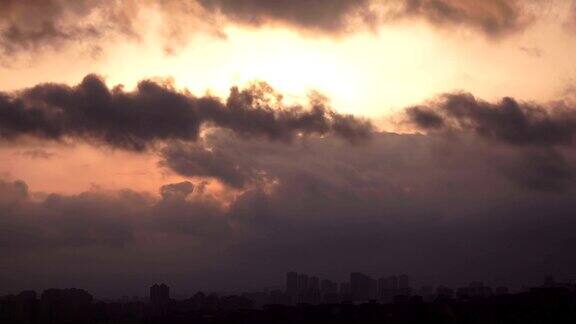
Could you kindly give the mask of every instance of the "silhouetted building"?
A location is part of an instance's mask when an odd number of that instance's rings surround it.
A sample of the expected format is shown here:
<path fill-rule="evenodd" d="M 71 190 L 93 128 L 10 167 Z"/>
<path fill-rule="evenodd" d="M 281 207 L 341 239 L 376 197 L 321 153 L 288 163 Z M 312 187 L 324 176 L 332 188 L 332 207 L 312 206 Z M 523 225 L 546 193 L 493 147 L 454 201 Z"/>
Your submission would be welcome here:
<path fill-rule="evenodd" d="M 394 275 L 388 278 L 389 284 L 390 289 L 395 290 L 399 289 L 398 288 L 398 277 Z"/>
<path fill-rule="evenodd" d="M 434 288 L 431 286 L 422 286 L 419 291 L 419 295 L 422 296 L 423 301 L 428 302 L 429 302 L 433 301 L 435 297 L 434 294 Z"/>
<path fill-rule="evenodd" d="M 309 277 L 305 274 L 299 274 L 298 277 L 298 291 L 300 294 L 305 293 L 308 289 L 308 283 Z"/>
<path fill-rule="evenodd" d="M 545 287 L 555 287 L 556 285 L 556 284 L 555 280 L 553 276 L 552 276 L 549 275 L 545 277 L 544 286 Z"/>
<path fill-rule="evenodd" d="M 42 294 L 40 302 L 40 323 L 81 323 L 88 322 L 92 319 L 91 306 L 94 298 L 87 292 L 81 289 L 51 289 L 45 290 Z"/>
<path fill-rule="evenodd" d="M 312 304 L 319 304 L 321 301 L 320 282 L 318 277 L 316 276 L 312 276 L 309 280 L 309 284 L 306 301 L 305 302 Z"/>
<path fill-rule="evenodd" d="M 298 293 L 298 274 L 295 272 L 288 272 L 286 276 L 286 294 L 292 298 L 294 303 L 296 297 Z"/>
<path fill-rule="evenodd" d="M 496 296 L 500 296 L 509 294 L 509 289 L 506 287 L 497 287 L 495 290 L 495 294 Z"/>
<path fill-rule="evenodd" d="M 388 290 L 390 289 L 388 280 L 386 277 L 382 277 L 378 279 L 377 286 L 377 299 L 382 302 L 384 302 L 387 291 Z"/>
<path fill-rule="evenodd" d="M 318 290 L 320 289 L 319 278 L 315 276 L 311 276 L 313 277 L 310 277 L 310 284 L 309 282 L 310 289 L 314 290 Z"/>
<path fill-rule="evenodd" d="M 253 301 L 247 298 L 233 295 L 231 296 L 227 296 L 219 298 L 218 305 L 218 311 L 230 311 L 247 310 L 253 308 Z M 273 297 L 272 299 L 273 303 L 284 304 L 286 295 L 279 291 L 273 293 Z"/>
<path fill-rule="evenodd" d="M 412 294 L 412 290 L 410 286 L 410 279 L 408 275 L 403 274 L 398 276 L 398 289 L 395 294 L 395 295 L 406 296 L 411 296 Z"/>
<path fill-rule="evenodd" d="M 410 288 L 410 279 L 408 275 L 403 274 L 403 275 L 398 276 L 398 289 L 400 289 L 402 290 Z"/>
<path fill-rule="evenodd" d="M 288 305 L 292 304 L 292 299 L 289 295 L 285 293 L 280 290 L 274 290 L 270 292 L 270 296 L 269 303 L 273 304 Z"/>
<path fill-rule="evenodd" d="M 339 301 L 338 294 L 338 286 L 336 283 L 329 280 L 322 280 L 320 285 L 321 291 L 322 301 L 326 303 L 336 303 Z"/>
<path fill-rule="evenodd" d="M 38 318 L 38 302 L 36 292 L 32 291 L 24 291 L 16 295 L 11 295 L 0 297 L 0 323 L 14 323 L 29 324 L 36 323 Z"/>
<path fill-rule="evenodd" d="M 375 279 L 370 278 L 369 285 L 369 299 L 372 300 L 377 300 L 378 298 L 378 281 Z"/>
<path fill-rule="evenodd" d="M 388 277 L 383 277 L 378 280 L 378 300 L 385 303 L 389 303 L 393 302 L 393 299 L 396 294 L 398 287 L 398 280 L 396 276 L 392 276 Z"/>
<path fill-rule="evenodd" d="M 366 301 L 370 300 L 370 293 L 371 291 L 372 279 L 368 276 L 361 273 L 355 272 L 350 274 L 350 285 L 351 289 L 352 301 Z"/>
<path fill-rule="evenodd" d="M 340 300 L 343 302 L 352 302 L 351 287 L 350 283 L 346 282 L 342 282 L 339 286 L 339 292 Z"/>
<path fill-rule="evenodd" d="M 472 282 L 466 287 L 458 288 L 456 294 L 459 299 L 478 298 L 486 298 L 492 296 L 492 288 L 485 286 L 482 282 L 476 281 L 477 282 Z"/>
<path fill-rule="evenodd" d="M 93 302 L 91 294 L 79 289 L 51 289 L 44 291 L 39 301 L 34 291 L 26 291 L 19 294 L 0 297 L 0 323 L 17 324 L 50 324 L 141 323 L 207 323 L 381 323 L 540 323 L 576 323 L 576 288 L 571 282 L 565 283 L 547 281 L 546 285 L 511 295 L 505 287 L 499 287 L 494 295 L 489 287 L 480 282 L 473 282 L 457 291 L 461 299 L 452 299 L 454 290 L 441 286 L 436 289 L 436 299 L 428 301 L 419 296 L 394 295 L 390 303 L 382 304 L 374 302 L 365 303 L 366 291 L 370 291 L 377 281 L 377 291 L 400 292 L 410 288 L 405 279 L 399 279 L 396 289 L 392 289 L 390 277 L 376 281 L 361 273 L 352 273 L 349 283 L 344 283 L 339 286 L 344 297 L 339 298 L 337 284 L 329 280 L 320 280 L 315 277 L 308 277 L 306 298 L 314 301 L 314 291 L 320 290 L 324 306 L 316 304 L 289 306 L 290 300 L 287 293 L 281 289 L 227 296 L 198 293 L 186 300 L 171 300 L 168 286 L 156 284 L 150 288 L 150 304 L 137 299 L 125 297 L 118 301 L 103 301 Z M 352 283 L 359 298 L 357 303 L 350 303 L 345 295 L 350 295 Z M 424 297 L 433 293 L 433 287 L 423 287 L 419 291 Z M 295 272 L 287 282 L 299 277 Z"/>
<path fill-rule="evenodd" d="M 163 284 L 157 285 L 159 284 L 154 284 L 150 289 L 150 300 L 152 304 L 153 313 L 156 315 L 162 315 L 167 314 L 170 301 L 170 297 L 169 288 L 167 285 Z"/>
<path fill-rule="evenodd" d="M 169 288 L 167 285 L 163 284 L 157 285 L 159 284 L 154 284 L 150 289 L 150 299 L 151 303 L 156 304 L 164 304 L 169 302 L 170 296 L 169 292 Z"/>
<path fill-rule="evenodd" d="M 454 298 L 454 290 L 450 288 L 443 286 L 439 286 L 436 290 L 436 299 L 441 300 L 448 300 Z"/>

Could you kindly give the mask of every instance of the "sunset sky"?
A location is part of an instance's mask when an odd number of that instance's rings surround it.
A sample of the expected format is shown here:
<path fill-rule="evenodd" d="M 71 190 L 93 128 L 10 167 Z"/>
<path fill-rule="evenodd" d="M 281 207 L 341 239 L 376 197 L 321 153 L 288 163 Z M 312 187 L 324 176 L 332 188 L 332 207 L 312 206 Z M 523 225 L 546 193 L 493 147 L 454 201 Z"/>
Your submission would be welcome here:
<path fill-rule="evenodd" d="M 102 297 L 142 294 L 150 283 L 163 281 L 183 295 L 197 290 L 253 289 L 281 284 L 285 271 L 303 271 L 342 281 L 352 270 L 378 275 L 410 273 L 418 284 L 463 284 L 472 280 L 519 287 L 552 274 L 561 279 L 576 279 L 575 233 L 576 129 L 576 0 L 104 0 L 0 0 L 0 293 L 51 287 L 83 287 Z"/>

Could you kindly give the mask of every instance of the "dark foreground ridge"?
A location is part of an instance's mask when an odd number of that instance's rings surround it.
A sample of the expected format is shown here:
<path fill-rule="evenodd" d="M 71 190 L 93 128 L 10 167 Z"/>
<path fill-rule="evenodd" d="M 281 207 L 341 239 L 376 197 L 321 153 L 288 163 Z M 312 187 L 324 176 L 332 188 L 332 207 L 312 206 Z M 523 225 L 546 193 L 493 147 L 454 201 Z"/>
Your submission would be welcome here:
<path fill-rule="evenodd" d="M 170 298 L 170 288 L 164 284 L 154 284 L 150 289 L 150 296 L 143 298 L 133 297 L 115 301 L 97 301 L 83 289 L 47 289 L 38 297 L 35 291 L 26 291 L 0 298 L 0 323 L 168 323 L 576 323 L 576 285 L 556 283 L 552 278 L 547 278 L 544 285 L 511 294 L 503 287 L 493 290 L 479 282 L 455 290 L 445 287 L 422 287 L 417 294 L 409 285 L 409 277 L 404 275 L 384 277 L 376 281 L 361 273 L 352 273 L 348 282 L 337 285 L 329 281 L 291 272 L 287 274 L 286 289 L 233 295 L 196 293 L 193 297 L 179 300 Z"/>

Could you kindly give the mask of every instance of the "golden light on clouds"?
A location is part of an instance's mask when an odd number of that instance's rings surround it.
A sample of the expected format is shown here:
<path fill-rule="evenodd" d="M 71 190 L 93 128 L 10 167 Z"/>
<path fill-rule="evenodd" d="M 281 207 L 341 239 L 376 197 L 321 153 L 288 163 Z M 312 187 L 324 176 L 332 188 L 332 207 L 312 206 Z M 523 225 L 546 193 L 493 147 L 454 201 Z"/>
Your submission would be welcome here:
<path fill-rule="evenodd" d="M 546 99 L 561 87 L 560 73 L 570 66 L 567 51 L 575 48 L 574 42 L 558 42 L 565 38 L 556 27 L 543 26 L 519 36 L 498 42 L 471 36 L 465 33 L 449 36 L 429 28 L 425 23 L 383 27 L 375 32 L 369 31 L 353 34 L 344 38 L 315 38 L 284 29 L 258 29 L 230 27 L 225 30 L 226 38 L 203 35 L 196 35 L 187 47 L 172 54 L 166 54 L 157 35 L 135 43 L 127 42 L 110 44 L 96 61 L 80 52 L 74 60 L 48 52 L 46 60 L 13 69 L 1 69 L 6 77 L 0 79 L 2 89 L 17 89 L 46 81 L 46 75 L 53 82 L 78 83 L 87 71 L 102 74 L 110 85 L 121 84 L 132 89 L 139 80 L 152 77 L 172 77 L 177 87 L 188 88 L 198 95 L 207 91 L 224 97 L 232 85 L 243 85 L 256 80 L 266 81 L 285 96 L 287 100 L 302 101 L 312 89 L 329 97 L 338 111 L 367 115 L 377 118 L 432 97 L 440 93 L 463 89 L 492 98 L 508 95 L 513 95 L 532 100 Z M 532 42 L 549 39 L 549 35 L 556 35 L 544 51 L 544 58 L 538 58 L 521 49 L 530 48 Z M 538 80 L 547 80 L 545 87 Z M 530 71 L 525 71 L 525 66 L 531 66 Z"/>
<path fill-rule="evenodd" d="M 185 310 L 195 291 L 236 291 L 274 285 L 287 270 L 306 271 L 322 278 L 349 278 L 350 271 L 369 271 L 380 276 L 410 272 L 426 285 L 463 287 L 464 283 L 485 278 L 487 285 L 529 284 L 545 274 L 574 275 L 576 266 L 573 250 L 576 202 L 576 0 L 0 0 L 0 259 L 0 294 L 0 307 L 30 305 L 29 292 L 17 296 L 18 291 L 58 286 L 84 288 L 94 293 L 100 304 L 121 295 L 138 295 L 153 282 L 166 282 L 180 295 L 168 303 L 154 304 L 134 319 L 157 310 L 182 309 L 176 317 L 199 313 Z M 38 293 L 37 304 L 52 296 Z M 7 309 L 6 316 L 23 314 Z M 109 318 L 90 313 L 91 318 Z"/>
<path fill-rule="evenodd" d="M 575 71 L 572 55 L 576 50 L 576 43 L 562 24 L 553 23 L 561 14 L 549 14 L 524 31 L 501 39 L 489 39 L 472 30 L 455 28 L 448 30 L 433 28 L 426 21 L 408 20 L 336 36 L 317 35 L 279 26 L 271 27 L 261 26 L 257 27 L 229 24 L 219 34 L 209 33 L 191 34 L 184 44 L 167 54 L 164 38 L 167 30 L 161 28 L 162 21 L 151 11 L 146 11 L 149 20 L 139 22 L 139 28 L 149 28 L 139 40 L 120 42 L 111 40 L 103 42 L 95 53 L 85 51 L 87 46 L 63 48 L 56 51 L 49 50 L 38 54 L 39 60 L 25 59 L 14 66 L 0 67 L 0 89 L 14 90 L 49 81 L 76 84 L 88 73 L 96 73 L 103 76 L 109 86 L 124 84 L 126 89 L 133 89 L 140 80 L 155 77 L 170 78 L 177 89 L 188 89 L 197 95 L 209 93 L 225 98 L 232 86 L 245 86 L 257 80 L 268 82 L 289 103 L 306 102 L 311 91 L 318 91 L 327 97 L 335 111 L 370 117 L 379 128 L 390 129 L 388 118 L 408 106 L 421 103 L 442 93 L 466 90 L 488 100 L 496 100 L 507 95 L 523 100 L 545 102 L 556 98 Z M 114 153 L 118 160 L 126 159 L 131 166 L 121 175 L 112 175 L 102 171 L 117 167 L 115 163 L 107 165 L 103 158 L 110 154 L 94 148 L 83 148 L 78 152 L 79 160 L 100 161 L 96 167 L 85 164 L 86 172 L 76 165 L 64 168 L 85 175 L 60 187 L 77 189 L 92 181 L 101 182 L 106 178 L 112 188 L 124 185 L 152 189 L 164 180 L 158 172 L 151 178 L 136 175 L 139 169 L 156 169 L 153 157 L 120 157 L 121 153 Z M 17 178 L 40 162 L 6 163 L 0 172 L 10 172 Z M 468 3 L 464 11 L 491 10 L 495 8 Z M 28 173 L 36 184 L 49 183 Z"/>

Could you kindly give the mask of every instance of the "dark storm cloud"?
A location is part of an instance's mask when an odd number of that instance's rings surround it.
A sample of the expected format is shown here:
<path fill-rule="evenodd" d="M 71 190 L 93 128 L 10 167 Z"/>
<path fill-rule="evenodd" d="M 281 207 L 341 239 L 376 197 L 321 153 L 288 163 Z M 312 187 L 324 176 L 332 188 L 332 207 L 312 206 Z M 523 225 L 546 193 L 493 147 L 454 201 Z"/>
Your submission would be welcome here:
<path fill-rule="evenodd" d="M 575 165 L 573 160 L 569 158 L 570 152 L 573 148 L 573 137 L 576 130 L 576 110 L 565 106 L 545 107 L 529 103 L 520 103 L 511 98 L 505 98 L 497 103 L 491 103 L 477 99 L 469 94 L 446 94 L 436 101 L 430 102 L 426 105 L 408 108 L 405 113 L 409 120 L 419 128 L 432 131 L 428 136 L 440 139 L 448 146 L 459 140 L 459 136 L 469 136 L 486 141 L 486 145 L 494 146 L 494 151 L 501 149 L 507 153 L 506 159 L 494 155 L 492 161 L 488 162 L 496 166 L 495 170 L 521 188 L 531 191 L 558 193 L 570 191 L 574 184 Z M 238 143 L 223 145 L 214 145 L 214 138 L 196 143 L 172 143 L 163 148 L 161 165 L 183 176 L 215 178 L 226 184 L 235 188 L 244 188 L 248 185 L 263 183 L 278 176 L 279 169 L 272 169 L 266 164 L 267 158 L 279 161 L 290 159 L 290 155 L 278 157 L 269 155 L 274 149 L 258 149 L 260 159 L 253 159 L 255 147 L 243 151 Z M 298 151 L 289 153 L 302 159 L 306 153 Z M 275 167 L 282 162 L 274 162 Z M 342 170 L 332 170 L 338 174 Z M 291 151 L 285 148 L 285 152 Z"/>
<path fill-rule="evenodd" d="M 32 249 L 36 250 L 93 247 L 104 247 L 119 248 L 136 243 L 137 235 L 149 233 L 179 232 L 200 237 L 209 234 L 204 229 L 213 221 L 208 218 L 222 212 L 217 202 L 208 197 L 199 197 L 186 201 L 193 191 L 194 185 L 189 182 L 168 184 L 160 188 L 160 198 L 154 198 L 148 194 L 129 190 L 111 192 L 95 189 L 74 195 L 49 194 L 42 198 L 36 198 L 30 193 L 27 185 L 23 181 L 8 182 L 0 179 L 0 206 L 3 211 L 0 215 L 1 232 L 0 253 L 8 253 L 8 249 Z"/>
<path fill-rule="evenodd" d="M 550 154 L 522 156 L 507 147 L 487 145 L 477 136 L 462 136 L 447 146 L 444 137 L 411 135 L 377 134 L 369 145 L 351 147 L 328 138 L 298 141 L 290 145 L 278 145 L 256 139 L 247 141 L 223 132 L 215 132 L 201 144 L 214 150 L 227 152 L 232 165 L 251 166 L 261 178 L 275 179 L 277 184 L 272 193 L 266 193 L 258 185 L 252 186 L 236 200 L 228 213 L 229 217 L 251 229 L 246 238 L 233 246 L 226 255 L 233 259 L 259 260 L 260 267 L 293 268 L 295 263 L 321 273 L 341 272 L 342 277 L 352 268 L 371 269 L 377 273 L 383 269 L 412 272 L 425 269 L 421 275 L 429 275 L 440 267 L 446 281 L 450 273 L 458 276 L 467 273 L 486 278 L 488 272 L 501 277 L 511 269 L 519 269 L 530 263 L 536 273 L 562 265 L 571 268 L 576 266 L 575 258 L 546 259 L 546 255 L 564 238 L 572 235 L 561 227 L 574 222 L 569 216 L 572 205 L 568 159 L 573 160 L 576 152 L 571 151 L 557 161 L 548 159 Z M 506 261 L 506 255 L 517 257 L 524 261 Z M 531 191 L 518 190 L 517 184 L 535 189 Z M 552 191 L 556 195 L 544 195 L 540 191 Z M 527 242 L 535 253 L 525 251 Z M 210 176 L 220 180 L 223 176 L 215 173 Z M 550 178 L 545 173 L 556 174 Z"/>
<path fill-rule="evenodd" d="M 407 17 L 412 17 L 424 19 L 434 25 L 445 27 L 466 26 L 480 30 L 488 36 L 498 37 L 505 34 L 522 29 L 528 22 L 521 2 L 514 0 L 486 0 L 481 2 L 472 0 L 389 0 L 385 1 L 357 0 L 344 0 L 296 1 L 286 0 L 278 1 L 256 0 L 200 0 L 207 9 L 215 10 L 236 21 L 254 25 L 263 24 L 269 22 L 279 22 L 300 28 L 335 33 L 345 30 L 349 27 L 351 19 L 364 24 L 378 24 L 384 22 L 388 23 Z"/>
<path fill-rule="evenodd" d="M 539 147 L 572 145 L 576 129 L 576 109 L 561 106 L 547 108 L 529 103 L 519 103 L 515 99 L 507 97 L 496 103 L 490 103 L 476 98 L 470 94 L 445 94 L 439 100 L 428 105 L 409 108 L 407 114 L 410 120 L 418 126 L 424 129 L 457 129 L 475 132 L 480 136 L 493 140 L 519 146 L 532 146 Z"/>
<path fill-rule="evenodd" d="M 306 1 L 281 0 L 277 1 L 255 0 L 200 0 L 201 4 L 210 10 L 217 10 L 231 19 L 245 23 L 256 25 L 274 21 L 306 29 L 310 29 L 327 32 L 337 32 L 346 27 L 347 24 L 346 19 L 352 14 L 368 10 L 370 0 L 328 0 Z"/>
<path fill-rule="evenodd" d="M 194 190 L 194 185 L 188 181 L 183 182 L 179 183 L 165 185 L 160 188 L 160 192 L 163 199 L 184 199 L 191 194 Z"/>
<path fill-rule="evenodd" d="M 439 116 L 436 112 L 426 109 L 421 108 L 423 107 L 411 107 L 406 110 L 406 112 L 411 121 L 412 121 L 417 125 L 422 128 L 427 129 L 436 129 L 444 127 L 444 122 L 441 116 Z"/>
<path fill-rule="evenodd" d="M 135 91 L 128 92 L 119 87 L 109 89 L 99 77 L 90 74 L 78 85 L 74 87 L 58 84 L 43 84 L 12 94 L 0 93 L 0 138 L 7 140 L 20 138 L 26 136 L 49 140 L 80 139 L 131 150 L 143 150 L 158 141 L 171 140 L 196 141 L 203 125 L 227 128 L 245 136 L 263 136 L 273 140 L 289 141 L 297 135 L 327 134 L 333 133 L 352 141 L 369 137 L 372 132 L 372 126 L 368 121 L 336 113 L 329 108 L 326 102 L 313 101 L 309 110 L 299 106 L 286 106 L 278 99 L 279 95 L 265 84 L 260 83 L 243 90 L 233 88 L 225 104 L 216 97 L 196 97 L 186 92 L 179 92 L 169 86 L 151 81 L 141 81 Z"/>
<path fill-rule="evenodd" d="M 381 24 L 393 23 L 400 19 L 409 18 L 423 19 L 437 26 L 449 28 L 464 26 L 479 30 L 490 37 L 497 37 L 523 28 L 527 23 L 525 9 L 520 1 L 510 0 L 486 0 L 481 2 L 470 0 L 392 0 L 388 1 L 368 0 L 282 0 L 278 1 L 258 0 L 234 0 L 162 1 L 158 0 L 134 1 L 108 1 L 96 0 L 84 1 L 62 0 L 0 0 L 0 53 L 10 55 L 22 52 L 36 52 L 48 48 L 57 49 L 69 44 L 99 45 L 98 41 L 118 36 L 136 39 L 144 32 L 139 25 L 141 9 L 152 9 L 160 15 L 167 43 L 177 42 L 185 43 L 192 33 L 214 29 L 216 16 L 220 15 L 232 22 L 257 26 L 272 23 L 326 35 L 340 34 L 345 31 Z M 198 28 L 204 24 L 210 28 Z"/>
<path fill-rule="evenodd" d="M 574 174 L 576 169 L 573 161 L 567 161 L 565 157 L 557 151 L 552 149 L 544 149 L 540 150 L 533 150 L 521 153 L 517 162 L 509 165 L 503 169 L 503 172 L 516 182 L 529 189 L 538 191 L 555 192 L 564 192 L 574 185 Z"/>
<path fill-rule="evenodd" d="M 1 229 L 0 249 L 6 253 L 6 249 L 46 247 L 50 248 L 100 245 L 111 246 L 120 246 L 132 240 L 130 226 L 123 218 L 130 208 L 128 195 L 124 195 L 123 199 L 114 199 L 95 192 L 88 192 L 75 196 L 64 196 L 53 194 L 40 202 L 35 200 L 29 193 L 27 185 L 21 181 L 12 182 L 0 181 L 0 205 L 2 212 L 0 217 Z"/>
<path fill-rule="evenodd" d="M 512 0 L 485 0 L 481 1 L 455 0 L 406 0 L 405 14 L 409 16 L 423 17 L 433 24 L 442 26 L 448 24 L 468 26 L 481 30 L 487 35 L 497 37 L 520 29 L 528 23 L 526 15 L 523 11 L 522 1 Z"/>
<path fill-rule="evenodd" d="M 423 106 L 410 107 L 406 111 L 406 115 L 411 122 L 422 129 L 435 132 L 462 133 L 470 133 L 488 140 L 492 143 L 507 145 L 518 154 L 518 162 L 504 167 L 504 172 L 513 180 L 524 187 L 533 190 L 556 192 L 565 190 L 574 185 L 574 162 L 566 159 L 562 151 L 573 148 L 573 142 L 576 131 L 576 109 L 562 105 L 546 107 L 530 103 L 521 103 L 512 98 L 505 98 L 495 104 L 478 99 L 467 93 L 442 95 L 440 99 Z"/>
<path fill-rule="evenodd" d="M 240 188 L 255 179 L 257 175 L 252 166 L 245 163 L 239 163 L 239 160 L 220 148 L 208 148 L 198 145 L 172 144 L 163 149 L 162 154 L 164 159 L 160 164 L 182 175 L 190 177 L 214 177 L 233 187 Z"/>
<path fill-rule="evenodd" d="M 123 287 L 134 286 L 140 289 L 156 276 L 162 276 L 184 294 L 186 289 L 229 289 L 259 287 L 282 283 L 284 271 L 295 268 L 344 281 L 350 271 L 366 271 L 376 276 L 407 271 L 417 279 L 457 285 L 469 280 L 504 278 L 498 284 L 534 282 L 547 273 L 566 275 L 576 270 L 576 260 L 565 243 L 574 239 L 573 190 L 566 187 L 552 195 L 518 189 L 502 171 L 503 166 L 523 180 L 522 169 L 554 169 L 559 180 L 564 177 L 561 164 L 544 162 L 536 155 L 529 164 L 508 146 L 489 145 L 475 134 L 463 134 L 447 145 L 442 136 L 377 133 L 368 145 L 352 146 L 330 136 L 296 140 L 291 143 L 273 142 L 257 137 L 247 139 L 221 128 L 210 133 L 200 142 L 187 144 L 226 154 L 231 165 L 251 166 L 253 179 L 225 203 L 200 190 L 193 190 L 197 183 L 183 182 L 162 186 L 159 198 L 131 191 L 108 193 L 94 190 L 76 195 L 52 195 L 37 201 L 23 182 L 0 182 L 2 211 L 0 218 L 2 235 L 0 253 L 7 257 L 18 255 L 10 264 L 0 270 L 1 274 L 10 273 L 11 280 L 2 285 L 8 289 L 28 284 L 27 279 L 47 269 L 36 264 L 68 264 L 51 270 L 56 278 L 74 278 L 97 294 L 106 287 L 124 292 Z M 530 185 L 556 188 L 557 184 L 529 178 Z M 564 161 L 574 161 L 576 151 L 563 152 Z M 123 279 L 117 277 L 122 271 L 131 274 Z M 216 169 L 208 178 L 219 178 Z"/>
<path fill-rule="evenodd" d="M 36 29 L 28 31 L 17 25 L 12 25 L 4 30 L 2 34 L 2 47 L 5 53 L 3 54 L 13 54 L 20 51 L 28 51 L 37 50 L 44 46 L 56 47 L 60 44 L 67 42 L 79 42 L 84 39 L 99 37 L 99 33 L 95 28 L 67 30 L 66 31 L 58 29 L 52 22 L 45 22 Z"/>
<path fill-rule="evenodd" d="M 133 24 L 135 17 L 133 13 L 135 7 L 132 1 L 118 3 L 110 1 L 94 0 L 83 1 L 63 0 L 0 0 L 0 53 L 8 56 L 22 52 L 36 52 L 43 49 L 50 48 L 56 49 L 72 43 L 81 44 L 89 44 L 102 38 L 116 34 L 128 36 L 137 36 Z"/>

